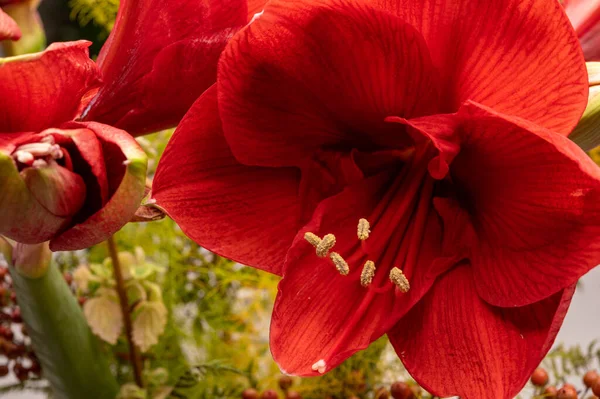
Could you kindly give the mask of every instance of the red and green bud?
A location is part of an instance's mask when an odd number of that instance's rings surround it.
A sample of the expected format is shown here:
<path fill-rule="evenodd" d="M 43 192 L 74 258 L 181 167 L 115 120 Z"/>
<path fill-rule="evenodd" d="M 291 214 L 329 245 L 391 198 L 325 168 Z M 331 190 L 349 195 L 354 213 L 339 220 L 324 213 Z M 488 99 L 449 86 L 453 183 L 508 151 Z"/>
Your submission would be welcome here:
<path fill-rule="evenodd" d="M 59 129 L 49 129 L 33 134 L 4 134 L 0 140 L 0 186 L 4 187 L 0 194 L 0 233 L 16 241 L 30 244 L 49 241 L 52 250 L 64 250 L 82 248 L 93 245 L 104 240 L 128 222 L 138 207 L 144 192 L 147 158 L 135 140 L 124 131 L 96 123 L 68 122 Z"/>

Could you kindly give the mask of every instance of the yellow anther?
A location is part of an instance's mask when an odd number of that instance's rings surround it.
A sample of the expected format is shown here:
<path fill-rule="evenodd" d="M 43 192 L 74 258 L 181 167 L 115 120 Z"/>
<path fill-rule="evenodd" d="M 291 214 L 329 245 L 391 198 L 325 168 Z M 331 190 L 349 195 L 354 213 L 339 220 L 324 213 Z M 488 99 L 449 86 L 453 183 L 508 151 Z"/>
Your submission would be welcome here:
<path fill-rule="evenodd" d="M 408 280 L 400 268 L 394 267 L 390 272 L 389 276 L 391 281 L 399 288 L 401 292 L 405 293 L 409 291 L 410 287 L 410 284 Z"/>
<path fill-rule="evenodd" d="M 369 223 L 366 219 L 362 218 L 358 221 L 357 233 L 359 240 L 365 240 L 369 237 L 370 231 L 370 225 Z"/>
<path fill-rule="evenodd" d="M 318 247 L 322 240 L 318 236 L 311 232 L 306 232 L 304 236 L 305 240 L 309 242 L 310 244 L 316 248 Z"/>
<path fill-rule="evenodd" d="M 330 255 L 330 259 L 332 260 L 336 267 L 336 268 L 340 273 L 341 274 L 345 276 L 349 274 L 349 267 L 347 263 L 340 254 L 336 253 L 337 252 L 332 252 Z"/>
<path fill-rule="evenodd" d="M 329 252 L 334 246 L 336 242 L 336 237 L 332 234 L 326 234 L 316 248 L 316 252 L 317 256 L 322 257 L 326 257 Z"/>
<path fill-rule="evenodd" d="M 361 273 L 360 281 L 362 286 L 367 287 L 372 281 L 374 277 L 376 268 L 374 262 L 369 260 L 364 264 L 364 265 L 363 269 Z"/>

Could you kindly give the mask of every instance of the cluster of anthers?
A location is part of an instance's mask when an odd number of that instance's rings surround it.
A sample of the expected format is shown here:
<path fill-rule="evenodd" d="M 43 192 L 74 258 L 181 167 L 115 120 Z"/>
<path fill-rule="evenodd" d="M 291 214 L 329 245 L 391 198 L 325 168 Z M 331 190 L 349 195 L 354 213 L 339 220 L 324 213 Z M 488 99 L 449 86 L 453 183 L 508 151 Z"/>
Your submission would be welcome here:
<path fill-rule="evenodd" d="M 21 145 L 13 152 L 12 157 L 21 164 L 34 167 L 43 167 L 54 161 L 54 160 L 63 158 L 64 154 L 60 146 L 56 144 L 53 136 L 45 136 L 40 142 Z"/>
<path fill-rule="evenodd" d="M 350 268 L 347 262 L 339 253 L 331 251 L 336 243 L 336 237 L 332 234 L 327 234 L 322 238 L 311 232 L 306 232 L 304 237 L 316 250 L 316 255 L 321 258 L 329 256 L 338 271 L 341 275 L 346 276 L 350 273 Z M 401 270 L 397 267 L 393 267 L 389 274 L 390 281 L 403 293 L 409 292 L 410 287 L 409 281 Z M 376 267 L 373 261 L 367 260 L 364 265 L 360 277 L 360 282 L 363 287 L 367 287 L 372 283 L 375 276 Z M 368 239 L 371 232 L 369 223 L 366 219 L 362 218 L 358 221 L 357 234 L 359 240 L 364 241 Z"/>

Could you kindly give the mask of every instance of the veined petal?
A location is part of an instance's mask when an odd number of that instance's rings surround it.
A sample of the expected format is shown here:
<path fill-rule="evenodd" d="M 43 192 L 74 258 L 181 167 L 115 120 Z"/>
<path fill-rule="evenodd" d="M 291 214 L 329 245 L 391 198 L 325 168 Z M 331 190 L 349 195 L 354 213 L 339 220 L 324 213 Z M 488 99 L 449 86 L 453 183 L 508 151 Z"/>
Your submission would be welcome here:
<path fill-rule="evenodd" d="M 175 132 L 159 164 L 153 184 L 153 197 L 180 226 L 189 237 L 208 249 L 221 255 L 280 275 L 285 255 L 299 227 L 300 208 L 298 195 L 299 185 L 299 171 L 292 168 L 280 169 L 249 167 L 241 164 L 234 158 L 222 132 L 217 110 L 216 87 L 212 86 L 192 107 Z"/>
<path fill-rule="evenodd" d="M 98 61 L 105 83 L 84 113 L 86 119 L 109 124 L 126 130 L 134 136 L 176 126 L 193 103 L 216 79 L 216 67 L 219 55 L 230 37 L 247 22 L 247 0 L 209 0 L 201 1 L 189 0 L 173 2 L 158 0 L 122 0 L 115 26 L 99 56 Z"/>
<path fill-rule="evenodd" d="M 461 208 L 468 213 L 476 236 L 471 244 L 471 261 L 477 289 L 482 298 L 496 306 L 521 306 L 537 302 L 573 284 L 584 274 L 600 262 L 600 243 L 597 238 L 600 234 L 600 169 L 583 151 L 567 138 L 517 118 L 508 117 L 471 102 L 460 113 L 464 119 L 461 129 L 461 150 L 449 168 Z"/>
<path fill-rule="evenodd" d="M 34 54 L 0 59 L 0 79 L 3 83 L 0 87 L 0 133 L 15 132 L 41 131 L 47 128 L 58 126 L 76 116 L 81 98 L 89 90 L 99 85 L 100 81 L 97 67 L 88 55 L 89 41 L 72 42 L 51 44 L 44 52 Z"/>
<path fill-rule="evenodd" d="M 26 168 L 21 174 L 30 192 L 40 205 L 56 216 L 70 218 L 78 212 L 84 203 L 86 195 L 86 188 L 84 180 L 80 176 L 53 162 L 53 163 L 47 166 L 39 168 Z"/>
<path fill-rule="evenodd" d="M 472 100 L 510 115 L 515 115 L 567 136 L 577 123 L 587 104 L 587 77 L 583 57 L 575 32 L 558 1 L 534 0 L 500 0 L 496 1 L 480 0 L 374 0 L 369 3 L 394 14 L 417 29 L 423 36 L 445 87 L 441 97 L 446 100 L 442 112 L 452 113 L 459 109 L 463 101 Z"/>
<path fill-rule="evenodd" d="M 82 123 L 72 123 L 67 126 L 73 128 L 86 128 L 94 132 L 102 147 L 105 162 L 109 192 L 109 199 L 98 211 L 81 221 L 50 241 L 50 246 L 53 251 L 70 250 L 80 249 L 89 247 L 105 240 L 125 225 L 135 213 L 144 195 L 147 164 L 147 157 L 137 143 L 127 132 L 108 126 L 93 122 Z"/>
<path fill-rule="evenodd" d="M 251 21 L 256 14 L 262 12 L 268 0 L 248 0 L 248 21 Z"/>
<path fill-rule="evenodd" d="M 220 113 L 226 138 L 238 160 L 249 165 L 274 166 L 298 166 L 320 148 L 330 146 L 364 149 L 383 148 L 401 148 L 411 143 L 410 138 L 399 129 L 384 122 L 385 116 L 394 115 L 410 118 L 428 114 L 438 109 L 437 72 L 432 65 L 426 44 L 418 31 L 398 17 L 353 0 L 331 1 L 294 0 L 270 2 L 260 17 L 232 39 L 221 57 L 218 84 Z"/>
<path fill-rule="evenodd" d="M 21 32 L 18 26 L 14 20 L 4 12 L 0 8 L 0 41 L 5 40 L 18 40 L 21 36 Z"/>
<path fill-rule="evenodd" d="M 420 179 L 397 181 L 394 173 L 382 172 L 349 186 L 342 192 L 321 202 L 315 211 L 312 220 L 300 231 L 287 255 L 285 267 L 272 317 L 270 347 L 276 361 L 285 373 L 312 376 L 331 370 L 356 352 L 363 349 L 390 329 L 430 288 L 437 276 L 453 264 L 453 260 L 441 258 L 442 228 L 436 213 L 430 207 L 430 199 L 425 190 L 419 191 Z M 327 256 L 319 257 L 313 243 L 308 242 L 304 236 L 308 231 L 322 238 L 329 234 L 335 235 L 335 245 L 329 250 L 337 260 Z M 401 269 L 410 286 L 407 292 L 399 289 L 390 279 L 390 273 L 394 266 Z M 357 224 L 362 217 L 371 222 L 369 238 L 361 242 L 357 237 Z M 367 261 L 372 261 L 375 268 L 367 279 L 362 275 Z M 336 264 L 341 257 L 346 263 L 347 271 Z"/>
<path fill-rule="evenodd" d="M 471 271 L 467 264 L 453 269 L 438 279 L 430 291 L 396 326 L 388 335 L 393 346 L 409 372 L 415 380 L 432 394 L 444 397 L 457 395 L 465 399 L 496 398 L 510 398 L 517 395 L 550 348 L 562 323 L 575 288 L 571 286 L 542 301 L 521 308 L 499 308 L 491 306 L 479 298 Z"/>

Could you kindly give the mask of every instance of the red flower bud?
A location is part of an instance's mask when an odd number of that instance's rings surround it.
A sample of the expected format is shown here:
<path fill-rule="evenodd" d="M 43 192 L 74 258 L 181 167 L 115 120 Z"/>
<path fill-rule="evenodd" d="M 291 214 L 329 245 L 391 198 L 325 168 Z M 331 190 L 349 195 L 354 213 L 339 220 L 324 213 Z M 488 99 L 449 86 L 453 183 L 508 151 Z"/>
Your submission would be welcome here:
<path fill-rule="evenodd" d="M 102 242 L 129 221 L 137 209 L 144 192 L 146 167 L 146 157 L 133 138 L 123 131 L 95 123 L 72 123 L 65 124 L 62 129 L 48 129 L 38 134 L 18 134 L 11 140 L 0 145 L 0 185 L 4 188 L 0 194 L 0 232 L 16 241 L 31 244 L 50 240 L 52 250 L 63 250 L 83 248 Z"/>

